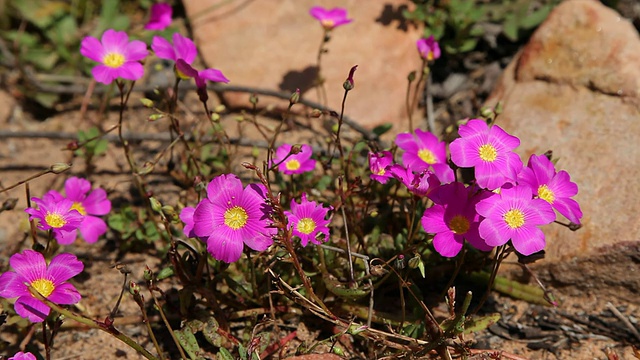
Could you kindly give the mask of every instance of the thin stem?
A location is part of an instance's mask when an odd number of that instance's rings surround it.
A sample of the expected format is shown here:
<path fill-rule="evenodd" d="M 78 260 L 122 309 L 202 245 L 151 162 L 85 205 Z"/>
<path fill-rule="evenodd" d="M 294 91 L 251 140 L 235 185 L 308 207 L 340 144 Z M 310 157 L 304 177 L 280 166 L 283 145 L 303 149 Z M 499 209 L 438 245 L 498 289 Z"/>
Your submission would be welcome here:
<path fill-rule="evenodd" d="M 115 337 L 145 357 L 150 360 L 158 360 L 158 359 L 136 342 L 116 329 L 112 325 L 99 322 L 89 319 L 63 308 L 44 297 L 34 288 L 29 284 L 27 284 L 28 289 L 32 296 L 47 305 L 51 309 L 68 318 L 72 319 L 90 328 L 101 330 Z"/>
<path fill-rule="evenodd" d="M 50 360 L 50 346 L 47 336 L 47 330 L 46 332 L 47 326 L 46 327 L 47 322 L 43 320 L 42 325 L 42 329 L 43 343 L 45 347 L 45 350 L 46 360 Z"/>
<path fill-rule="evenodd" d="M 479 311 L 486 301 L 493 287 L 497 274 L 500 265 L 506 256 L 507 252 L 507 249 L 505 245 L 497 247 L 494 258 L 492 271 L 490 277 L 487 288 L 480 301 L 471 314 L 471 315 L 475 315 Z"/>
<path fill-rule="evenodd" d="M 169 322 L 160 303 L 158 301 L 153 292 L 153 289 L 150 288 L 149 291 L 151 295 L 163 321 L 165 325 L 169 331 L 171 336 L 177 347 L 182 359 L 187 359 L 187 357 Z"/>
<path fill-rule="evenodd" d="M 432 74 L 430 70 L 427 77 L 427 81 L 425 89 L 426 95 L 427 120 L 428 129 L 431 133 L 435 133 L 436 129 L 435 118 L 434 111 L 433 96 L 431 89 L 432 85 Z"/>
<path fill-rule="evenodd" d="M 424 59 L 422 66 L 420 70 L 420 75 L 415 85 L 414 91 L 414 95 L 408 110 L 410 125 L 410 131 L 413 131 L 412 119 L 413 113 L 417 103 L 419 94 L 421 94 L 421 88 L 425 75 L 425 71 L 428 71 L 428 62 Z"/>

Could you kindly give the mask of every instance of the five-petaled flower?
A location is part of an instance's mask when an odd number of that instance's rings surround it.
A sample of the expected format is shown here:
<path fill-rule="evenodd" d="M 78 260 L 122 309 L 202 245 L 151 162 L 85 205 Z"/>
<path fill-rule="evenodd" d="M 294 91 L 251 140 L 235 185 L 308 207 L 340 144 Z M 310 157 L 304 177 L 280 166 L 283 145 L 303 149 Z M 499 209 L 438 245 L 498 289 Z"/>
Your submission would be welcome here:
<path fill-rule="evenodd" d="M 195 207 L 184 207 L 181 211 L 179 217 L 182 220 L 184 224 L 183 230 L 183 234 L 187 237 L 193 238 L 197 237 L 193 229 L 194 225 L 193 215 L 195 211 Z"/>
<path fill-rule="evenodd" d="M 13 269 L 0 275 L 0 297 L 7 298 L 17 298 L 14 307 L 17 314 L 33 322 L 43 322 L 51 310 L 47 305 L 34 297 L 29 291 L 28 284 L 44 297 L 53 303 L 65 305 L 77 304 L 80 300 L 81 296 L 74 286 L 67 281 L 81 272 L 84 267 L 83 263 L 77 259 L 75 255 L 67 253 L 62 253 L 53 257 L 48 266 L 42 254 L 32 250 L 26 250 L 22 253 L 13 254 L 8 262 Z"/>
<path fill-rule="evenodd" d="M 415 134 L 407 133 L 399 133 L 396 138 L 396 143 L 400 149 L 404 150 L 402 157 L 403 164 L 414 172 L 418 173 L 431 168 L 435 174 L 442 183 L 448 183 L 455 180 L 455 176 L 452 170 L 447 163 L 446 150 L 446 143 L 440 140 L 432 133 L 420 129 L 416 129 Z"/>
<path fill-rule="evenodd" d="M 393 163 L 393 154 L 389 151 L 382 151 L 378 152 L 369 152 L 369 165 L 371 173 L 370 178 L 383 184 L 385 184 L 393 175 L 389 172 L 389 168 Z"/>
<path fill-rule="evenodd" d="M 70 177 L 65 183 L 65 190 L 66 198 L 74 203 L 70 208 L 76 210 L 84 217 L 79 227 L 80 233 L 87 243 L 95 243 L 101 235 L 105 233 L 107 229 L 106 222 L 97 216 L 109 214 L 111 207 L 111 202 L 107 199 L 107 195 L 105 189 L 97 188 L 91 191 L 91 184 L 88 180 L 75 177 Z M 73 242 L 76 237 L 76 230 L 72 230 L 65 234 L 64 239 L 58 239 L 61 244 L 67 244 Z M 56 202 L 62 201 L 65 197 L 54 190 L 50 190 L 47 194 L 53 197 Z"/>
<path fill-rule="evenodd" d="M 465 240 L 478 250 L 487 251 L 492 249 L 479 235 L 478 229 L 480 217 L 474 208 L 479 198 L 471 194 L 469 188 L 459 182 L 453 182 L 439 187 L 430 197 L 436 203 L 431 207 L 426 209 L 421 220 L 424 231 L 434 234 L 433 243 L 435 250 L 444 257 L 454 257 L 459 253 Z"/>
<path fill-rule="evenodd" d="M 484 120 L 472 119 L 466 124 L 460 126 L 459 131 L 460 138 L 456 139 L 450 145 L 451 159 L 458 167 L 475 167 L 475 177 L 478 185 L 491 190 L 497 189 L 509 182 L 515 182 L 518 174 L 522 168 L 522 162 L 519 156 L 512 151 L 521 143 L 517 137 L 508 134 L 501 127 L 493 125 L 490 129 Z"/>
<path fill-rule="evenodd" d="M 305 193 L 302 193 L 300 205 L 293 198 L 291 202 L 291 211 L 284 211 L 292 230 L 293 235 L 299 237 L 304 248 L 309 242 L 320 245 L 322 242 L 318 237 L 319 234 L 324 234 L 324 241 L 329 240 L 329 230 L 328 225 L 331 219 L 325 219 L 328 213 L 331 208 L 325 208 L 322 204 L 318 204 L 314 201 L 308 201 Z"/>
<path fill-rule="evenodd" d="M 433 34 L 427 38 L 423 38 L 419 39 L 416 43 L 417 48 L 422 58 L 428 61 L 432 61 L 438 59 L 441 55 L 441 51 L 438 42 L 434 39 Z"/>
<path fill-rule="evenodd" d="M 511 188 L 502 188 L 499 194 L 494 194 L 487 198 L 478 202 L 476 209 L 479 215 L 484 217 L 479 226 L 479 233 L 488 246 L 501 246 L 511 240 L 516 251 L 527 256 L 544 249 L 546 243 L 544 234 L 537 226 L 548 224 L 555 220 L 556 215 L 549 203 L 544 200 L 532 197 L 531 187 L 524 185 L 519 185 Z"/>
<path fill-rule="evenodd" d="M 143 29 L 150 30 L 163 30 L 171 24 L 172 20 L 172 8 L 170 4 L 164 3 L 156 3 L 158 4 L 153 4 L 150 10 L 150 16 L 149 20 Z"/>
<path fill-rule="evenodd" d="M 273 242 L 272 236 L 276 233 L 276 229 L 271 226 L 270 215 L 272 210 L 266 203 L 266 188 L 261 184 L 250 184 L 244 188 L 240 179 L 232 174 L 223 174 L 213 179 L 207 186 L 207 197 L 197 205 L 193 214 L 193 231 L 195 235 L 206 240 L 208 251 L 215 259 L 229 263 L 237 261 L 241 256 L 245 244 L 250 248 L 257 251 L 266 250 Z"/>
<path fill-rule="evenodd" d="M 92 60 L 101 63 L 92 69 L 92 73 L 96 81 L 106 84 L 109 84 L 117 78 L 121 78 L 129 80 L 136 80 L 142 77 L 144 73 L 144 69 L 140 61 L 144 59 L 148 53 L 146 45 L 144 42 L 136 40 L 129 42 L 129 38 L 125 31 L 116 31 L 112 29 L 108 29 L 103 33 L 101 41 L 89 35 L 82 40 L 80 51 L 82 55 Z"/>
<path fill-rule="evenodd" d="M 197 55 L 197 48 L 192 40 L 178 33 L 174 33 L 172 37 L 173 45 L 167 40 L 159 36 L 154 36 L 152 42 L 151 48 L 157 57 L 167 60 L 171 60 L 175 62 L 179 59 L 183 59 L 188 64 L 192 64 Z"/>
<path fill-rule="evenodd" d="M 37 360 L 35 356 L 32 354 L 28 352 L 27 353 L 21 352 L 19 352 L 14 355 L 14 356 L 9 358 L 8 360 Z"/>
<path fill-rule="evenodd" d="M 38 228 L 42 230 L 51 230 L 54 236 L 60 244 L 67 245 L 73 243 L 76 235 L 75 230 L 83 224 L 84 216 L 74 207 L 74 202 L 68 199 L 62 198 L 58 199 L 53 194 L 47 193 L 41 199 L 35 197 L 31 199 L 37 206 L 37 208 L 32 207 L 24 210 L 30 215 L 30 220 L 38 220 Z"/>
<path fill-rule="evenodd" d="M 316 164 L 316 160 L 310 158 L 313 154 L 312 147 L 306 144 L 294 148 L 291 144 L 284 143 L 276 149 L 276 153 L 272 161 L 272 163 L 277 165 L 279 171 L 287 175 L 294 174 L 300 174 L 306 172 L 313 171 Z"/>
<path fill-rule="evenodd" d="M 336 8 L 328 9 L 322 7 L 316 6 L 310 9 L 310 14 L 315 18 L 320 21 L 321 25 L 327 30 L 331 30 L 336 27 L 341 25 L 348 24 L 354 20 L 347 18 L 348 14 L 346 9 L 337 7 Z"/>
<path fill-rule="evenodd" d="M 579 225 L 583 214 L 578 203 L 570 198 L 578 193 L 578 186 L 574 183 L 570 181 L 570 175 L 565 171 L 556 172 L 554 164 L 544 155 L 538 155 L 532 154 L 529 160 L 527 167 L 524 167 L 518 176 L 518 184 L 527 185 L 531 187 L 534 195 L 548 202 L 556 210 L 572 222 Z"/>

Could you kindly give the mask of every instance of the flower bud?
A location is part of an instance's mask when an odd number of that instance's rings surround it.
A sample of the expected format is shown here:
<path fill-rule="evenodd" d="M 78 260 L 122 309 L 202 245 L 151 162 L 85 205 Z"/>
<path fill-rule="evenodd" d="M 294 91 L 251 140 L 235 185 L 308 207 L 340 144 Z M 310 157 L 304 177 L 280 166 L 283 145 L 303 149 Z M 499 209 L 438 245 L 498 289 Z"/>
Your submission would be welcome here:
<path fill-rule="evenodd" d="M 347 79 L 343 84 L 343 89 L 344 87 L 345 91 L 349 91 L 353 89 L 355 85 L 354 82 L 353 76 L 358 66 L 359 65 L 356 65 L 352 67 L 349 73 L 349 75 Z"/>
<path fill-rule="evenodd" d="M 151 281 L 153 278 L 153 273 L 151 270 L 148 266 L 145 266 L 145 269 L 143 273 L 143 278 L 147 281 Z"/>
<path fill-rule="evenodd" d="M 153 101 L 147 98 L 143 98 L 139 100 L 143 105 L 144 106 L 148 108 L 153 108 L 154 106 L 154 105 Z"/>
<path fill-rule="evenodd" d="M 290 99 L 290 105 L 297 104 L 300 98 L 300 89 L 298 88 L 296 88 L 296 91 L 291 95 L 289 101 Z"/>
<path fill-rule="evenodd" d="M 130 281 L 129 288 L 129 292 L 132 293 L 130 294 L 135 296 L 139 295 L 140 291 L 140 287 L 139 286 L 136 282 L 132 281 Z"/>
<path fill-rule="evenodd" d="M 311 112 L 311 114 L 309 116 L 313 118 L 320 118 L 318 117 L 322 116 L 322 111 L 318 109 L 313 109 Z"/>
<path fill-rule="evenodd" d="M 144 163 L 142 167 L 138 172 L 139 175 L 146 175 L 153 171 L 155 165 L 154 164 L 154 163 L 148 161 Z"/>
<path fill-rule="evenodd" d="M 409 76 L 407 78 L 409 82 L 413 82 L 415 80 L 416 76 L 416 71 L 412 71 L 407 75 Z"/>
<path fill-rule="evenodd" d="M 76 140 L 69 142 L 66 147 L 68 149 L 66 150 L 71 150 L 73 151 L 79 149 L 79 145 L 77 140 Z"/>
<path fill-rule="evenodd" d="M 151 206 L 151 207 L 154 211 L 159 213 L 161 212 L 162 204 L 155 198 L 154 197 L 150 197 L 149 199 Z"/>
<path fill-rule="evenodd" d="M 253 93 L 250 95 L 249 102 L 253 105 L 257 105 L 259 101 L 257 94 Z"/>
<path fill-rule="evenodd" d="M 50 171 L 54 173 L 55 174 L 59 174 L 66 171 L 71 168 L 72 165 L 71 164 L 63 163 L 55 163 L 50 167 Z"/>
<path fill-rule="evenodd" d="M 298 154 L 302 151 L 301 146 L 300 144 L 294 144 L 291 149 L 290 154 L 294 155 Z"/>

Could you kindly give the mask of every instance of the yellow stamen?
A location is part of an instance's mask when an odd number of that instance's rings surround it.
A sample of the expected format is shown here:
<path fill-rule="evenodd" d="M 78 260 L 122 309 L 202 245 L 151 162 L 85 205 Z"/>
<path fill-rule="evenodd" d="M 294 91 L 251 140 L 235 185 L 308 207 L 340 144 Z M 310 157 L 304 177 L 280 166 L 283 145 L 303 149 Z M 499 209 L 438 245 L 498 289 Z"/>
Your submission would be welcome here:
<path fill-rule="evenodd" d="M 322 19 L 321 24 L 324 28 L 328 30 L 332 29 L 335 25 L 335 22 L 332 20 L 323 20 Z"/>
<path fill-rule="evenodd" d="M 113 68 L 117 68 L 121 67 L 124 63 L 125 62 L 125 58 L 122 54 L 116 53 L 110 53 L 103 57 L 103 64 L 109 67 Z"/>
<path fill-rule="evenodd" d="M 467 218 L 461 215 L 455 215 L 449 222 L 448 227 L 456 234 L 460 235 L 465 234 L 469 230 L 470 224 Z"/>
<path fill-rule="evenodd" d="M 83 205 L 79 202 L 74 202 L 71 208 L 71 210 L 77 210 L 81 215 L 86 216 L 87 214 L 86 210 Z"/>
<path fill-rule="evenodd" d="M 302 233 L 307 235 L 311 233 L 315 230 L 316 226 L 316 224 L 314 220 L 310 218 L 303 218 L 298 222 L 297 226 L 297 230 Z"/>
<path fill-rule="evenodd" d="M 67 222 L 65 218 L 60 215 L 61 214 L 48 212 L 45 216 L 45 222 L 50 226 L 53 228 L 60 228 L 64 226 Z"/>
<path fill-rule="evenodd" d="M 418 155 L 420 159 L 429 164 L 434 164 L 438 161 L 433 153 L 433 152 L 427 149 L 421 149 L 418 151 Z"/>
<path fill-rule="evenodd" d="M 382 176 L 386 173 L 386 172 L 385 168 L 380 168 L 376 173 L 377 175 Z"/>
<path fill-rule="evenodd" d="M 31 286 L 39 292 L 42 296 L 47 297 L 54 291 L 55 287 L 52 281 L 47 279 L 37 279 L 31 283 Z"/>
<path fill-rule="evenodd" d="M 493 145 L 489 144 L 485 144 L 479 147 L 479 155 L 481 159 L 485 161 L 492 162 L 497 158 L 497 151 L 495 147 Z"/>
<path fill-rule="evenodd" d="M 525 224 L 524 213 L 520 210 L 516 209 L 512 209 L 505 213 L 503 217 L 504 220 L 511 229 L 516 229 L 521 227 Z"/>
<path fill-rule="evenodd" d="M 287 170 L 289 170 L 293 171 L 298 170 L 301 166 L 300 162 L 297 160 L 294 159 L 286 161 L 285 166 Z"/>
<path fill-rule="evenodd" d="M 239 206 L 235 206 L 225 211 L 224 216 L 224 221 L 225 225 L 226 225 L 234 230 L 236 230 L 245 226 L 247 222 L 248 218 L 247 211 L 246 213 L 245 209 Z"/>
<path fill-rule="evenodd" d="M 550 189 L 549 189 L 547 185 L 544 184 L 539 186 L 538 191 L 538 197 L 546 201 L 552 205 L 555 200 L 555 196 L 554 192 Z"/>

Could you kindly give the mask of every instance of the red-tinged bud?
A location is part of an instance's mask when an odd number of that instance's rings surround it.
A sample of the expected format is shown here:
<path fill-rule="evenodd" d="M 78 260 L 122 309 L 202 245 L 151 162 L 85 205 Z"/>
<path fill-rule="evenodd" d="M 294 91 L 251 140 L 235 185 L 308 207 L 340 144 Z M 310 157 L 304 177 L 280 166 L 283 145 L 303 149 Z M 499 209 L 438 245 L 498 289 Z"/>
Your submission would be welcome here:
<path fill-rule="evenodd" d="M 67 150 L 71 150 L 73 151 L 79 149 L 79 146 L 78 141 L 75 140 L 70 142 L 66 145 Z"/>
<path fill-rule="evenodd" d="M 356 65 L 352 67 L 349 73 L 349 75 L 347 79 L 343 84 L 343 88 L 347 91 L 349 91 L 353 89 L 354 87 L 355 86 L 353 77 L 358 65 Z"/>

